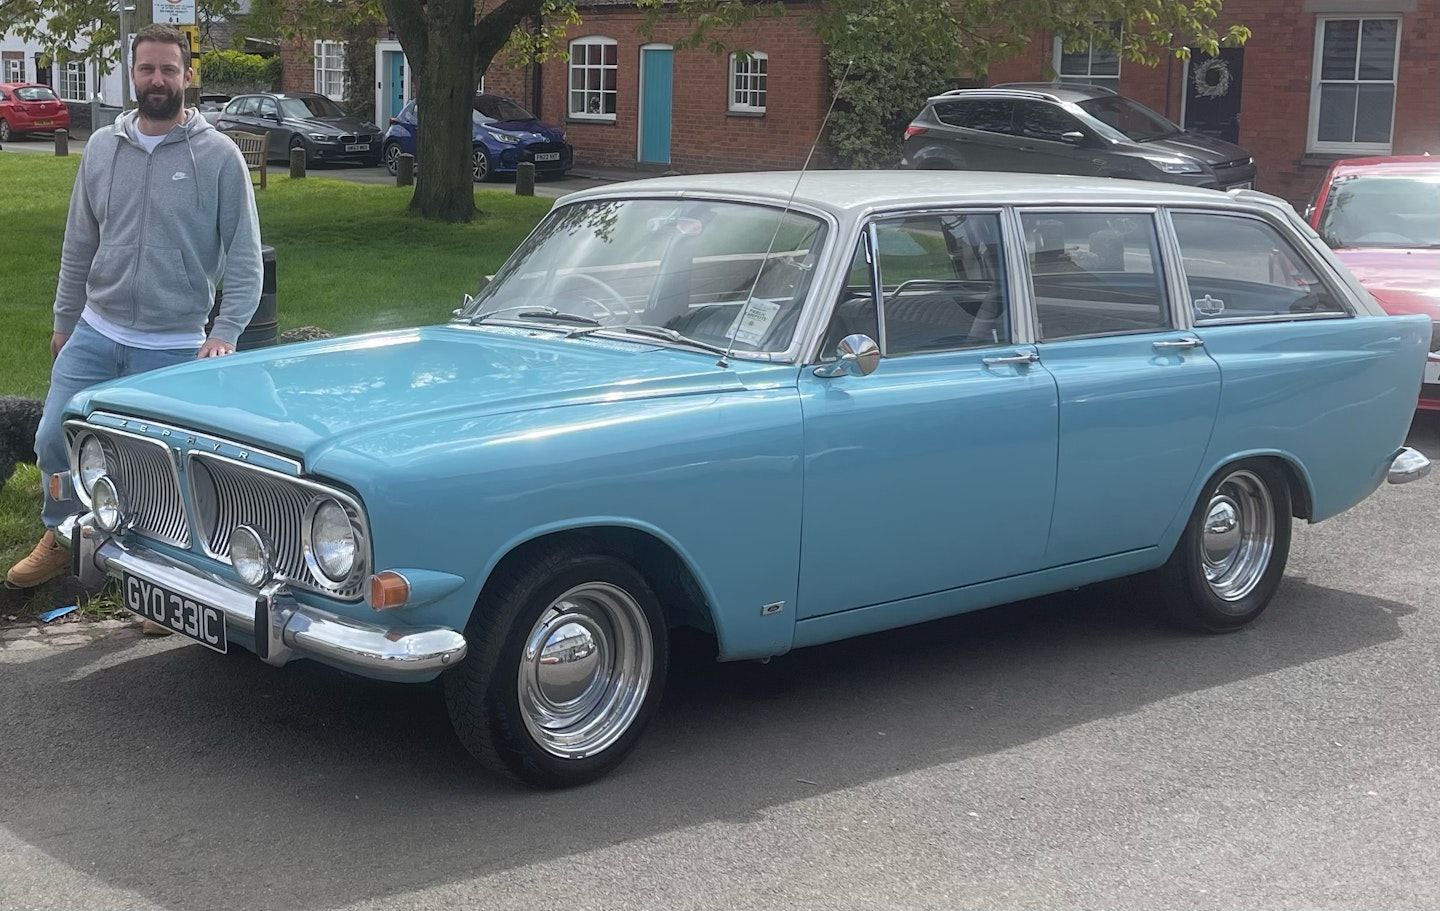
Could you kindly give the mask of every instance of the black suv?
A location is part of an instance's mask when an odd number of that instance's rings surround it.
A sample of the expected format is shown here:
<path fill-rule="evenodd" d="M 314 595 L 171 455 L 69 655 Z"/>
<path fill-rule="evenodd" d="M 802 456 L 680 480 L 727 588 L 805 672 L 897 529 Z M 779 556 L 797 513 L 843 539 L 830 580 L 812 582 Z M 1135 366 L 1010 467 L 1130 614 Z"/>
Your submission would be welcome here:
<path fill-rule="evenodd" d="M 1244 149 L 1222 140 L 1186 131 L 1153 110 L 1106 88 L 1084 84 L 1054 83 L 1008 83 L 984 89 L 961 89 L 931 98 L 905 132 L 903 167 L 921 169 L 957 169 L 1091 175 L 1169 182 L 1223 189 L 1252 187 L 1255 174 L 1254 158 Z"/>

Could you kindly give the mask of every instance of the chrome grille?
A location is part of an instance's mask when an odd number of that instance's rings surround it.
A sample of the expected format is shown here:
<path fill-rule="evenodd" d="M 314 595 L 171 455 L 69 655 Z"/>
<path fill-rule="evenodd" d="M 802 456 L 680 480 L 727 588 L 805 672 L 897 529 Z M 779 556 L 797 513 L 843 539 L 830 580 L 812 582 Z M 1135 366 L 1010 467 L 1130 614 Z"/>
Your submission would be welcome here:
<path fill-rule="evenodd" d="M 175 467 L 165 443 L 110 430 L 81 425 L 83 429 L 73 432 L 73 452 L 78 453 L 80 440 L 88 434 L 97 437 L 105 451 L 108 472 L 125 501 L 128 515 L 133 518 L 132 529 L 138 534 L 180 547 L 189 547 L 190 536 Z"/>
<path fill-rule="evenodd" d="M 231 532 L 240 525 L 249 525 L 267 536 L 272 547 L 276 572 L 294 586 L 345 599 L 358 599 L 364 583 L 368 544 L 362 531 L 356 572 L 344 583 L 334 584 L 312 571 L 307 561 L 305 525 L 308 507 L 319 497 L 332 497 L 339 501 L 364 530 L 358 506 L 341 492 L 297 479 L 289 478 L 229 459 L 192 452 L 187 465 L 199 541 L 209 555 L 228 562 Z"/>

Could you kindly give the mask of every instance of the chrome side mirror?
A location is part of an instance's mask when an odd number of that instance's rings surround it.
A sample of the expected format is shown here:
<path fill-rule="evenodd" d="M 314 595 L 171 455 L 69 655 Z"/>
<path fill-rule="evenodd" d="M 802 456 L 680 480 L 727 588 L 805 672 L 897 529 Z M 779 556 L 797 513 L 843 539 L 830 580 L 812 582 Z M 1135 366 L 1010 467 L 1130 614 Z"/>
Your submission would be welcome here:
<path fill-rule="evenodd" d="M 850 375 L 867 376 L 875 370 L 880 360 L 881 352 L 876 342 L 865 334 L 852 334 L 841 340 L 836 349 L 836 361 L 832 364 L 816 367 L 814 372 L 817 377 L 832 377 Z"/>

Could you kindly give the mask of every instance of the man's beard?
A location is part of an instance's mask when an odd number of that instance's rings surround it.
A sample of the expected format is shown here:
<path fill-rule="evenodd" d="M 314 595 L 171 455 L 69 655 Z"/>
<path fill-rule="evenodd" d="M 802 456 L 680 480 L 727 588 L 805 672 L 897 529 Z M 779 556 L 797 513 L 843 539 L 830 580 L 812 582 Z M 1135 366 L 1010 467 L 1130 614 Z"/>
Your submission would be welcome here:
<path fill-rule="evenodd" d="M 173 93 L 168 90 L 150 90 L 140 96 L 139 103 L 140 113 L 148 119 L 160 121 L 172 120 L 178 116 L 183 102 L 183 96 L 178 93 Z"/>

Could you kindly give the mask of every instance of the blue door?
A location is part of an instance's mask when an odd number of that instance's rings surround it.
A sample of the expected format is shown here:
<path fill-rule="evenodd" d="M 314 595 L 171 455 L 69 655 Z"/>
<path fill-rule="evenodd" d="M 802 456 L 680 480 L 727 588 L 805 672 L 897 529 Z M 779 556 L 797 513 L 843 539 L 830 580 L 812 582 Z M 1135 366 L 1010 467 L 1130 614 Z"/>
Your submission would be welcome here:
<path fill-rule="evenodd" d="M 642 48 L 642 89 L 640 127 L 640 162 L 668 164 L 670 160 L 671 127 L 673 88 L 672 84 L 673 66 L 673 51 L 668 48 Z"/>
<path fill-rule="evenodd" d="M 389 76 L 387 86 L 389 92 L 388 111 L 390 117 L 396 116 L 404 106 L 405 100 L 404 69 L 404 54 L 399 52 L 387 52 L 387 67 Z"/>
<path fill-rule="evenodd" d="M 1056 468 L 1057 393 L 1053 378 L 1033 361 L 1035 346 L 1010 343 L 1009 300 L 997 213 L 890 218 L 875 225 L 875 254 L 885 295 L 883 327 L 878 324 L 865 246 L 857 251 L 844 299 L 837 306 L 826 345 L 852 333 L 878 336 L 886 354 L 870 376 L 818 377 L 810 368 L 801 373 L 800 388 L 804 426 L 805 475 L 798 620 L 947 591 L 1040 568 L 1052 509 Z"/>

